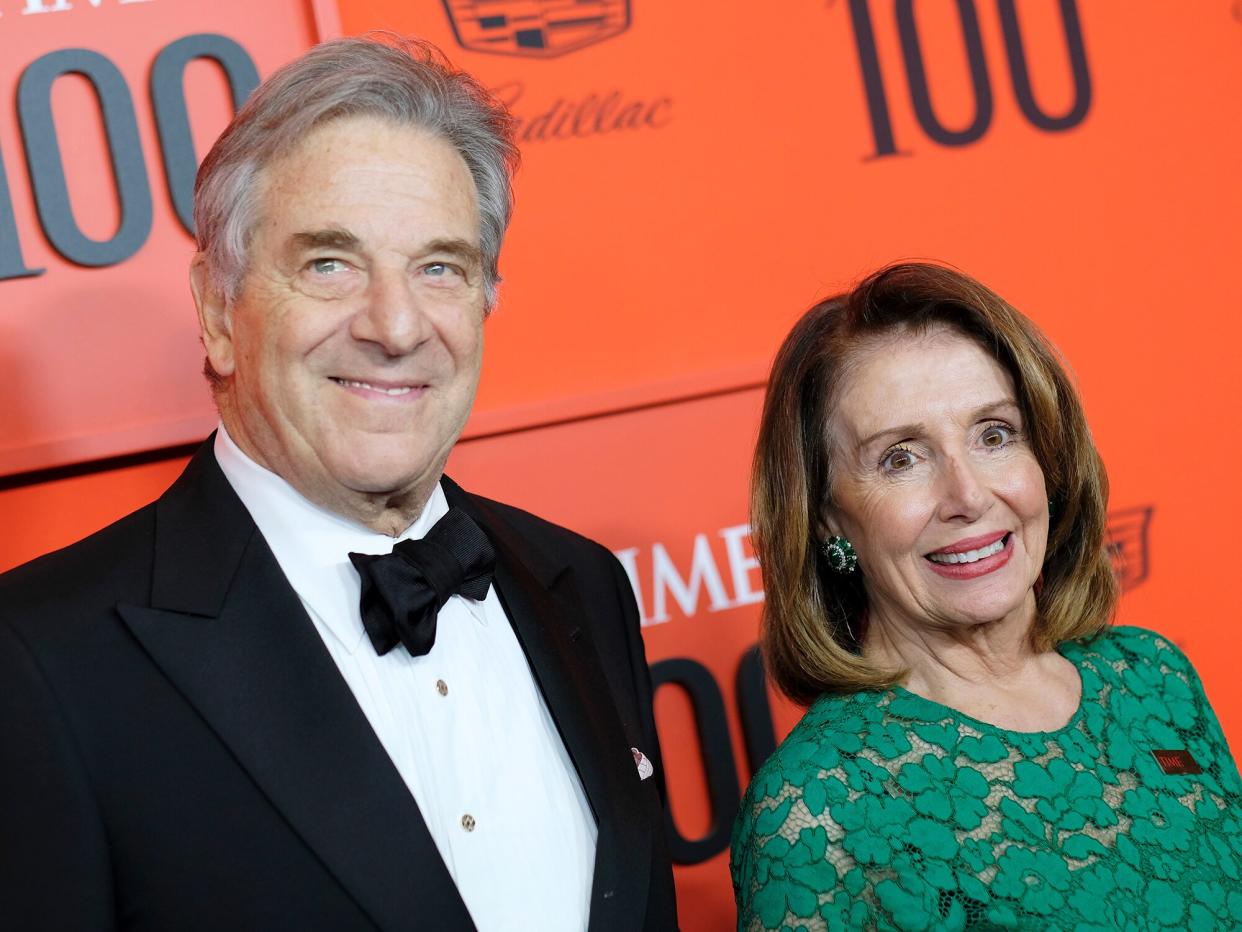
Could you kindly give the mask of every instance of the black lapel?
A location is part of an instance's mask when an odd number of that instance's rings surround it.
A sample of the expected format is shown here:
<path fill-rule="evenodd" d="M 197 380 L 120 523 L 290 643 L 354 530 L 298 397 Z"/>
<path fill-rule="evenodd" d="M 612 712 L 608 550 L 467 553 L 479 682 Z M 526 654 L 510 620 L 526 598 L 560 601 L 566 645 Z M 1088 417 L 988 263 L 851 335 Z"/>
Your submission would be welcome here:
<path fill-rule="evenodd" d="M 288 822 L 379 927 L 394 932 L 424 923 L 433 928 L 472 929 L 473 925 L 416 804 L 348 688 L 267 545 L 216 464 L 209 440 L 156 507 L 155 572 L 151 607 L 118 606 L 123 619 L 155 661 L 205 719 Z"/>
<path fill-rule="evenodd" d="M 463 509 L 487 532 L 497 552 L 496 587 L 562 739 L 575 766 L 599 825 L 588 929 L 595 932 L 641 929 L 647 901 L 652 841 L 636 767 L 621 721 L 611 700 L 602 664 L 583 626 L 585 608 L 574 589 L 571 567 L 520 537 L 488 501 L 474 498 L 446 477 L 442 481 L 448 503 Z"/>

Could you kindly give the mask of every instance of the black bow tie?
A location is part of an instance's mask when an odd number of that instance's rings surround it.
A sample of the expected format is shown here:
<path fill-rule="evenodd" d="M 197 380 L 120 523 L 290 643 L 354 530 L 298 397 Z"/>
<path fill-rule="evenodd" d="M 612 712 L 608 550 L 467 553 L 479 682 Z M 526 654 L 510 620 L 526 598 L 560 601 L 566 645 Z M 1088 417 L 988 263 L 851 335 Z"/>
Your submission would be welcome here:
<path fill-rule="evenodd" d="M 494 571 L 495 553 L 486 535 L 466 513 L 451 507 L 422 539 L 401 541 L 388 555 L 348 554 L 362 581 L 360 608 L 364 626 L 378 654 L 383 655 L 402 642 L 413 656 L 428 654 L 434 643 L 438 612 L 454 594 L 459 594 L 478 601 L 486 596 Z"/>

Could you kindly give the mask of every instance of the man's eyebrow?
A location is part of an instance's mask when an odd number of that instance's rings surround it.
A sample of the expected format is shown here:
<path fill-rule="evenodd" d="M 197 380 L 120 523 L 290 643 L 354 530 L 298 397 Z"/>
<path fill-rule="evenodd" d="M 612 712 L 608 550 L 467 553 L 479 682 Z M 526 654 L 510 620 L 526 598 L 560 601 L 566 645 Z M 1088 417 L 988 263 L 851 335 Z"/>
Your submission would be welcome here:
<path fill-rule="evenodd" d="M 293 234 L 289 239 L 291 250 L 335 249 L 354 252 L 360 251 L 363 245 L 361 239 L 347 230 L 339 228 L 328 228 L 320 230 L 304 231 Z M 475 265 L 482 265 L 482 253 L 479 247 L 470 241 L 459 238 L 445 238 L 428 241 L 419 251 L 424 256 L 439 255 L 455 257 L 465 262 Z"/>
<path fill-rule="evenodd" d="M 925 432 L 926 428 L 922 423 L 916 423 L 880 429 L 862 440 L 858 445 L 859 450 L 865 449 L 878 440 L 891 435 L 901 435 L 907 437 L 917 436 Z M 1013 399 L 1004 399 L 987 403 L 978 407 L 971 412 L 970 421 L 974 422 L 1002 410 L 1020 410 L 1018 403 Z"/>
<path fill-rule="evenodd" d="M 336 228 L 329 228 L 320 230 L 297 232 L 290 237 L 290 242 L 293 247 L 300 249 L 330 248 L 355 251 L 360 247 L 361 243 L 358 237 L 344 229 Z"/>
<path fill-rule="evenodd" d="M 454 256 L 475 264 L 482 264 L 482 253 L 479 247 L 467 240 L 455 238 L 433 240 L 426 244 L 422 251 L 426 255 L 438 254 Z"/>

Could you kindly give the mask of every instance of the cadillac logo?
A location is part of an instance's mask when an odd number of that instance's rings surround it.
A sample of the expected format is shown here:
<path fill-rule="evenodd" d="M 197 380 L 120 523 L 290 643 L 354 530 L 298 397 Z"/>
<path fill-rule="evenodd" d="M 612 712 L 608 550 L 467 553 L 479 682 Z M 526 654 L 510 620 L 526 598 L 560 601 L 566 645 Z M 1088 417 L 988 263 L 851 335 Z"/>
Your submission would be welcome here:
<path fill-rule="evenodd" d="M 457 41 L 462 47 L 475 51 L 539 58 L 555 57 L 620 34 L 630 23 L 630 0 L 443 0 Z"/>
<path fill-rule="evenodd" d="M 1108 516 L 1106 531 L 1106 547 L 1112 560 L 1122 590 L 1127 591 L 1145 581 L 1149 573 L 1148 532 L 1154 509 L 1150 505 L 1111 511 Z"/>

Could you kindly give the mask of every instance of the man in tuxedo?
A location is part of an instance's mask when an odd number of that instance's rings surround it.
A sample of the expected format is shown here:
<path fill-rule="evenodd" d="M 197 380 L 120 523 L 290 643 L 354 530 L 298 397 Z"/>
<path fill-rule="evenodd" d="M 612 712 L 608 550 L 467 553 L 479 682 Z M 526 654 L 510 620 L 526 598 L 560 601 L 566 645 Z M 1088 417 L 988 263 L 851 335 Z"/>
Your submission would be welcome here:
<path fill-rule="evenodd" d="M 626 930 L 675 928 L 672 875 L 662 838 L 661 778 L 645 659 L 632 592 L 618 563 L 606 549 L 527 513 L 466 493 L 442 473 L 467 419 L 479 379 L 484 320 L 496 297 L 498 249 L 509 219 L 514 150 L 507 113 L 476 83 L 420 44 L 347 38 L 319 46 L 260 86 L 204 160 L 194 194 L 198 250 L 190 274 L 220 426 L 161 499 L 87 539 L 0 578 L 0 914 L 5 928 L 73 930 Z"/>

